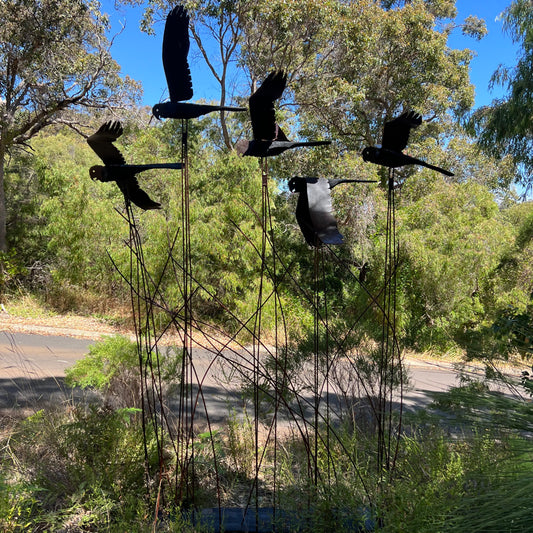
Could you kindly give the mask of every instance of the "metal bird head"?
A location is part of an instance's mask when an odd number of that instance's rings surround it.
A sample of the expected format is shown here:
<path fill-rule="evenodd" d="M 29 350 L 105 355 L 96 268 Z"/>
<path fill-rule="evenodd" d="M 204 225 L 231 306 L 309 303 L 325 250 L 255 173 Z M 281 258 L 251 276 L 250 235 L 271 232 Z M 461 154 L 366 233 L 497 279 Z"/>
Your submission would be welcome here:
<path fill-rule="evenodd" d="M 375 147 L 371 146 L 369 147 L 365 147 L 362 153 L 363 160 L 366 162 L 373 162 L 375 161 L 378 154 L 379 149 Z"/>
<path fill-rule="evenodd" d="M 289 180 L 288 185 L 290 191 L 294 193 L 295 192 L 301 192 L 306 185 L 305 186 L 305 181 L 300 178 L 294 177 Z"/>
<path fill-rule="evenodd" d="M 105 167 L 101 165 L 95 165 L 91 167 L 90 166 L 89 173 L 92 180 L 105 181 L 107 181 L 107 171 Z"/>
<path fill-rule="evenodd" d="M 152 113 L 155 118 L 159 120 L 161 120 L 161 108 L 160 104 L 155 104 L 152 109 Z"/>

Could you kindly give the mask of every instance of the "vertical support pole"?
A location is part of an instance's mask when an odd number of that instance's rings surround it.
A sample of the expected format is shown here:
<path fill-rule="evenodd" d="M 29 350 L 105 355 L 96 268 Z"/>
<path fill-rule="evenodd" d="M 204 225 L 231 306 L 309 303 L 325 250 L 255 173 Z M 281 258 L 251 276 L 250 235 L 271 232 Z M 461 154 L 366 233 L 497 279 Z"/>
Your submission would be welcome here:
<path fill-rule="evenodd" d="M 314 333 L 313 345 L 314 347 L 314 367 L 313 371 L 314 407 L 314 448 L 313 473 L 312 480 L 316 491 L 318 484 L 318 455 L 319 451 L 318 447 L 319 429 L 320 389 L 320 343 L 319 339 L 320 333 L 320 296 L 319 273 L 319 247 L 315 245 L 314 250 Z"/>
<path fill-rule="evenodd" d="M 255 503 L 255 509 L 256 529 L 258 528 L 259 506 L 259 471 L 261 463 L 259 445 L 259 431 L 260 397 L 259 379 L 260 373 L 260 357 L 262 325 L 262 319 L 264 280 L 266 268 L 267 235 L 268 215 L 268 162 L 267 158 L 261 158 L 260 162 L 262 183 L 261 181 L 262 194 L 261 217 L 262 234 L 261 245 L 261 269 L 260 282 L 254 327 L 253 344 L 253 393 L 254 415 L 254 486 L 253 490 Z"/>
<path fill-rule="evenodd" d="M 395 374 L 399 372 L 401 378 L 401 357 L 396 332 L 396 286 L 398 259 L 395 219 L 395 202 L 394 169 L 389 169 L 388 186 L 386 234 L 383 298 L 383 311 L 380 368 L 380 373 L 378 417 L 378 474 L 381 478 L 385 473 L 392 470 L 396 456 L 398 435 L 396 435 L 396 450 L 393 454 L 393 395 Z"/>
<path fill-rule="evenodd" d="M 182 118 L 181 160 L 182 164 L 181 177 L 181 248 L 183 265 L 182 272 L 183 321 L 182 344 L 182 361 L 178 424 L 178 466 L 176 474 L 180 478 L 176 487 L 176 504 L 185 501 L 189 504 L 195 500 L 195 471 L 193 438 L 194 440 L 194 421 L 193 417 L 194 407 L 192 346 L 192 328 L 191 281 L 192 277 L 190 217 L 189 206 L 189 175 L 188 152 L 188 120 Z"/>

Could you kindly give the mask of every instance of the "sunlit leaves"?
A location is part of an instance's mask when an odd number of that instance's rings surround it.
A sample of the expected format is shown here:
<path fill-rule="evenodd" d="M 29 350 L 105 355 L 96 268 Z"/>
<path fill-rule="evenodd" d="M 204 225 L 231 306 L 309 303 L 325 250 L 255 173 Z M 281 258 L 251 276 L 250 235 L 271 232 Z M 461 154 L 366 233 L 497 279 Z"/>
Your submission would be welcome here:
<path fill-rule="evenodd" d="M 503 13 L 504 26 L 515 42 L 520 44 L 521 54 L 515 67 L 502 66 L 494 73 L 491 83 L 508 88 L 508 94 L 502 99 L 493 101 L 492 105 L 480 109 L 473 116 L 470 126 L 479 136 L 479 141 L 484 150 L 496 156 L 511 155 L 519 166 L 525 168 L 526 172 L 517 172 L 516 181 L 531 187 L 531 174 L 533 167 L 533 132 L 531 124 L 531 117 L 533 113 L 533 76 L 531 69 L 533 58 L 532 40 L 533 36 L 533 5 L 528 0 L 515 0 Z"/>
<path fill-rule="evenodd" d="M 500 211 L 492 195 L 484 186 L 471 182 L 459 184 L 448 184 L 441 177 L 432 182 L 412 178 L 410 183 L 406 184 L 404 193 L 411 197 L 411 191 L 415 192 L 414 200 L 399 211 L 402 243 L 403 267 L 408 270 L 407 300 L 406 311 L 412 314 L 409 322 L 412 329 L 409 335 L 419 343 L 426 334 L 446 334 L 450 343 L 461 328 L 478 323 L 490 308 L 491 280 L 503 256 L 510 252 L 516 229 Z M 423 185 L 419 197 L 417 191 L 419 185 Z M 423 328 L 427 328 L 425 334 L 421 335 Z"/>

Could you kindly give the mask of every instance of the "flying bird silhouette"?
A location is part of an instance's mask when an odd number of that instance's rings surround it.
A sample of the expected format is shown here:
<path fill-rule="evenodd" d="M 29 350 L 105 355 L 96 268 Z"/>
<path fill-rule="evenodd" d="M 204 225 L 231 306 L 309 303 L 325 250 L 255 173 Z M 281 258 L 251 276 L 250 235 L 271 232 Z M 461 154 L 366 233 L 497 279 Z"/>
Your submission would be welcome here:
<path fill-rule="evenodd" d="M 275 71 L 270 73 L 257 90 L 249 97 L 249 107 L 253 136 L 253 140 L 241 140 L 236 143 L 236 151 L 244 156 L 266 157 L 278 155 L 289 149 L 300 147 L 328 145 L 331 141 L 290 141 L 276 122 L 274 102 L 280 98 L 286 86 L 287 76 L 283 71 Z"/>
<path fill-rule="evenodd" d="M 430 164 L 426 162 L 403 153 L 404 149 L 407 145 L 411 129 L 418 127 L 422 122 L 421 115 L 413 111 L 409 111 L 385 123 L 381 148 L 377 147 L 365 147 L 362 153 L 364 161 L 365 161 L 392 168 L 413 164 L 423 166 L 449 176 L 454 176 L 452 172 Z"/>
<path fill-rule="evenodd" d="M 159 103 L 153 106 L 152 112 L 156 118 L 191 119 L 215 111 L 246 111 L 246 108 L 238 107 L 220 106 L 204 104 L 198 104 L 182 101 L 191 99 L 193 95 L 193 88 L 190 70 L 187 58 L 190 45 L 188 28 L 189 24 L 189 16 L 187 10 L 179 4 L 168 13 L 166 21 L 163 39 L 162 53 L 163 65 L 169 91 L 170 102 Z"/>
<path fill-rule="evenodd" d="M 296 210 L 296 218 L 306 242 L 311 246 L 318 247 L 322 244 L 340 244 L 344 243 L 343 236 L 338 232 L 337 222 L 334 216 L 331 197 L 331 189 L 342 183 L 373 183 L 377 181 L 346 179 L 330 179 L 310 177 L 292 177 L 288 184 L 290 192 L 298 192 L 299 194 Z"/>
<path fill-rule="evenodd" d="M 102 160 L 105 166 L 99 165 L 92 166 L 89 171 L 91 179 L 104 182 L 115 181 L 124 195 L 126 201 L 130 201 L 144 210 L 161 208 L 161 204 L 152 200 L 145 191 L 141 189 L 136 178 L 136 174 L 151 169 L 182 169 L 181 163 L 167 163 L 136 165 L 128 165 L 120 151 L 113 144 L 123 133 L 122 125 L 117 121 L 109 121 L 102 125 L 95 133 L 88 137 L 87 142 L 93 150 Z"/>

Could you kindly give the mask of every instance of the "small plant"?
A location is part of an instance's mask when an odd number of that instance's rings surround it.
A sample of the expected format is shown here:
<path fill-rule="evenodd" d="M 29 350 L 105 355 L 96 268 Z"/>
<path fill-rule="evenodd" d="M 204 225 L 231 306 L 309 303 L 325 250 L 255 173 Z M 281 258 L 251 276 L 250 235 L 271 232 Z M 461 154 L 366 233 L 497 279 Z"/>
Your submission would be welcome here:
<path fill-rule="evenodd" d="M 140 365 L 142 364 L 144 372 L 151 365 L 157 365 L 161 373 L 162 381 L 168 385 L 177 379 L 181 360 L 181 354 L 170 348 L 163 354 L 154 352 L 148 355 L 144 350 L 140 359 L 138 344 L 123 336 L 116 335 L 90 346 L 88 355 L 75 363 L 72 367 L 66 370 L 66 384 L 72 387 L 77 386 L 84 388 L 91 387 L 103 393 L 105 402 L 115 407 L 140 407 L 141 403 L 141 376 Z"/>
<path fill-rule="evenodd" d="M 255 453 L 254 434 L 252 422 L 246 410 L 244 410 L 243 420 L 239 420 L 235 412 L 231 411 L 227 424 L 228 434 L 227 438 L 228 450 L 228 455 L 232 463 L 232 470 L 239 475 L 245 478 L 251 478 L 254 476 L 255 458 Z"/>
<path fill-rule="evenodd" d="M 86 409 L 75 407 L 61 414 L 41 411 L 19 423 L 3 446 L 0 473 L 0 523 L 5 531 L 31 530 L 36 531 L 67 530 L 72 531 L 101 530 L 121 522 L 133 524 L 140 519 L 139 515 L 141 510 L 148 515 L 147 483 L 151 482 L 159 464 L 156 442 L 148 427 L 143 429 L 134 409 L 111 410 L 94 407 Z M 142 436 L 146 435 L 146 447 Z"/>

